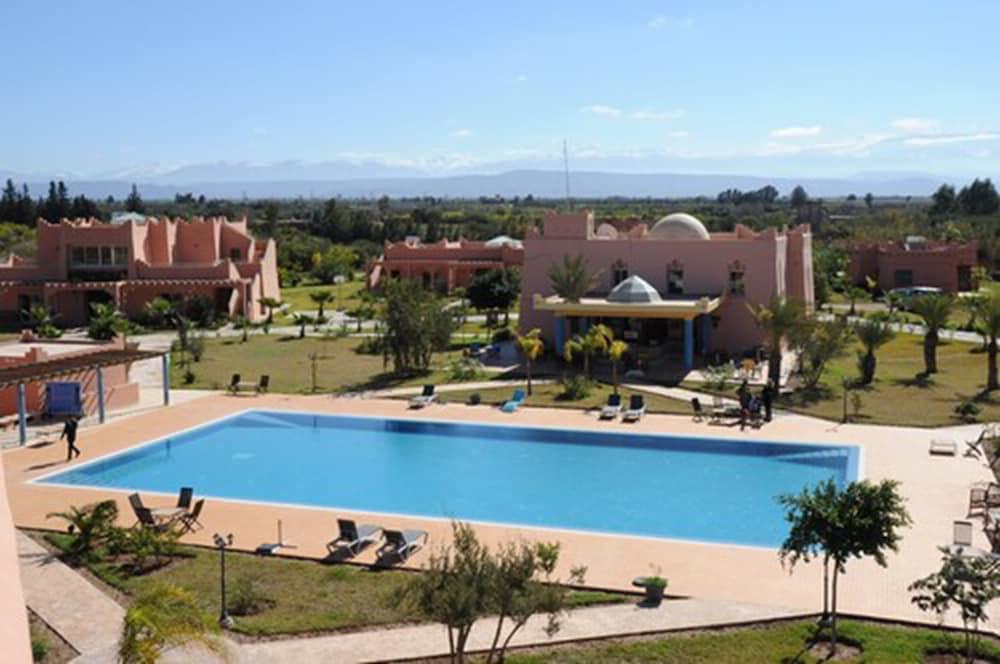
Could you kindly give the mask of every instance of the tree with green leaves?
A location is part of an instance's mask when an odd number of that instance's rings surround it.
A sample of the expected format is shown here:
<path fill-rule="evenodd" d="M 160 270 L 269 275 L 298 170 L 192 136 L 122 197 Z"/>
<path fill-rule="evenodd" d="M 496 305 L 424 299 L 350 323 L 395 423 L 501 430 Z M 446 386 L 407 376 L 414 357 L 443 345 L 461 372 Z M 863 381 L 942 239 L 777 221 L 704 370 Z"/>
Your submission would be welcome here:
<path fill-rule="evenodd" d="M 541 337 L 541 329 L 535 328 L 523 335 L 519 334 L 515 337 L 515 342 L 519 351 L 525 359 L 525 365 L 527 388 L 527 393 L 529 396 L 533 394 L 532 383 L 532 369 L 533 363 L 537 358 L 541 356 L 544 350 L 544 343 Z"/>
<path fill-rule="evenodd" d="M 804 304 L 797 300 L 789 300 L 779 296 L 774 296 L 767 305 L 748 305 L 754 318 L 763 331 L 768 350 L 769 378 L 775 386 L 781 386 L 781 369 L 783 348 L 786 341 L 795 334 L 798 329 L 806 320 L 806 313 Z"/>
<path fill-rule="evenodd" d="M 157 583 L 136 598 L 127 609 L 118 646 L 118 661 L 122 664 L 155 664 L 168 649 L 182 647 L 200 647 L 218 655 L 225 656 L 225 644 L 217 635 L 219 629 L 212 618 L 202 611 L 195 596 L 188 590 L 168 583 Z"/>
<path fill-rule="evenodd" d="M 384 333 L 382 339 L 383 355 L 387 361 L 391 360 L 396 373 L 408 373 L 416 371 L 425 371 L 429 368 L 433 352 L 447 349 L 455 324 L 450 312 L 444 307 L 440 298 L 433 293 L 424 289 L 419 282 L 412 280 L 390 280 L 385 287 L 385 304 L 381 316 Z"/>
<path fill-rule="evenodd" d="M 965 215 L 993 215 L 1000 209 L 1000 196 L 989 178 L 982 179 L 976 178 L 972 183 L 961 189 L 957 197 L 958 206 Z"/>
<path fill-rule="evenodd" d="M 928 212 L 932 216 L 940 216 L 949 214 L 955 211 L 957 207 L 957 201 L 956 192 L 954 186 L 947 184 L 942 184 L 935 192 L 932 196 L 932 204 Z"/>
<path fill-rule="evenodd" d="M 322 290 L 320 291 L 312 291 L 309 293 L 309 297 L 312 302 L 318 306 L 318 310 L 317 317 L 321 319 L 324 317 L 324 308 L 326 304 L 331 302 L 334 300 L 335 296 L 333 292 L 328 290 Z"/>
<path fill-rule="evenodd" d="M 808 390 L 816 389 L 830 361 L 844 355 L 853 337 L 853 332 L 844 319 L 836 318 L 829 321 L 809 320 L 801 326 L 790 338 L 791 345 L 798 350 L 803 381 L 803 387 Z"/>
<path fill-rule="evenodd" d="M 851 483 L 842 489 L 832 479 L 804 489 L 800 494 L 783 494 L 776 499 L 785 510 L 790 530 L 779 551 L 781 562 L 792 568 L 800 561 L 807 562 L 821 556 L 823 561 L 823 621 L 831 628 L 831 654 L 835 653 L 837 638 L 837 592 L 839 575 L 845 572 L 846 563 L 853 558 L 873 557 L 880 566 L 887 567 L 886 553 L 897 550 L 901 536 L 899 531 L 911 523 L 897 481 L 888 479 L 875 484 L 867 480 Z"/>
<path fill-rule="evenodd" d="M 940 570 L 911 584 L 908 589 L 913 594 L 911 601 L 923 611 L 932 611 L 941 617 L 954 606 L 958 609 L 963 625 L 966 659 L 970 664 L 976 660 L 975 656 L 979 641 L 979 624 L 989 619 L 986 610 L 989 604 L 1000 596 L 1000 561 L 990 556 L 968 556 L 964 551 L 941 548 L 944 554 Z"/>
<path fill-rule="evenodd" d="M 299 327 L 298 339 L 304 339 L 306 335 L 306 327 L 314 321 L 313 317 L 305 313 L 296 312 L 292 314 L 293 318 L 293 324 Z"/>
<path fill-rule="evenodd" d="M 568 302 L 577 302 L 593 288 L 600 273 L 591 270 L 585 258 L 581 254 L 574 257 L 565 255 L 561 263 L 551 265 L 547 272 L 553 291 Z"/>
<path fill-rule="evenodd" d="M 801 208 L 809 202 L 809 197 L 805 189 L 801 185 L 797 185 L 792 191 L 790 195 L 790 204 L 792 208 L 797 209 Z"/>
<path fill-rule="evenodd" d="M 62 330 L 55 325 L 56 315 L 45 305 L 41 303 L 35 303 L 22 313 L 30 328 L 39 336 L 43 338 L 59 338 L 62 334 Z"/>
<path fill-rule="evenodd" d="M 100 550 L 114 535 L 115 524 L 118 514 L 117 504 L 112 500 L 106 500 L 80 509 L 72 505 L 68 511 L 48 513 L 46 518 L 57 518 L 66 522 L 71 539 L 64 552 L 67 562 L 77 564 L 93 562 L 98 559 Z"/>
<path fill-rule="evenodd" d="M 619 384 L 618 375 L 618 365 L 629 349 L 629 345 L 624 340 L 613 340 L 608 347 L 607 352 L 612 364 L 612 380 L 614 393 L 618 395 L 618 388 Z"/>
<path fill-rule="evenodd" d="M 518 297 L 520 290 L 520 279 L 516 269 L 495 269 L 475 275 L 465 291 L 465 296 L 473 307 L 480 311 L 486 311 L 491 318 L 495 318 L 497 312 L 504 312 L 504 327 L 509 323 L 509 310 Z"/>
<path fill-rule="evenodd" d="M 265 307 L 268 313 L 266 318 L 262 326 L 265 335 L 269 334 L 270 328 L 273 324 L 274 316 L 274 312 L 280 309 L 282 305 L 281 301 L 279 299 L 270 297 L 261 297 L 260 302 L 261 306 Z"/>
<path fill-rule="evenodd" d="M 909 309 L 922 319 L 925 330 L 923 341 L 923 352 L 926 375 L 937 373 L 937 359 L 936 352 L 939 342 L 939 332 L 947 323 L 951 314 L 955 307 L 955 300 L 952 296 L 945 294 L 930 294 L 912 298 L 909 304 Z"/>
<path fill-rule="evenodd" d="M 88 335 L 91 339 L 105 341 L 110 340 L 119 334 L 127 332 L 129 328 L 129 322 L 122 312 L 117 309 L 112 303 L 105 303 L 95 302 L 90 304 L 91 314 L 88 326 Z"/>
<path fill-rule="evenodd" d="M 613 331 L 604 324 L 597 324 L 589 327 L 583 335 L 576 335 L 565 342 L 563 354 L 566 362 L 571 362 L 575 356 L 582 355 L 584 359 L 584 375 L 589 379 L 591 375 L 591 356 L 607 353 L 613 341 Z"/>
<path fill-rule="evenodd" d="M 332 245 L 324 251 L 316 253 L 312 259 L 311 275 L 323 284 L 333 284 L 340 277 L 349 277 L 358 258 L 356 253 L 348 247 L 341 245 Z"/>
<path fill-rule="evenodd" d="M 145 205 L 135 183 L 132 183 L 130 192 L 125 201 L 125 206 L 127 211 L 141 214 L 145 212 Z"/>
<path fill-rule="evenodd" d="M 895 333 L 888 322 L 877 320 L 866 319 L 854 325 L 854 332 L 863 347 L 864 351 L 858 353 L 859 383 L 863 385 L 869 385 L 874 379 L 877 366 L 876 350 L 895 338 Z"/>
<path fill-rule="evenodd" d="M 248 340 L 249 332 L 253 324 L 247 316 L 243 315 L 236 315 L 233 320 L 233 325 L 235 329 L 241 330 L 241 343 L 246 343 Z"/>
<path fill-rule="evenodd" d="M 975 317 L 977 321 L 977 329 L 986 340 L 987 372 L 986 391 L 998 390 L 997 354 L 1000 335 L 1000 290 L 993 290 L 990 294 L 977 298 L 975 305 Z"/>

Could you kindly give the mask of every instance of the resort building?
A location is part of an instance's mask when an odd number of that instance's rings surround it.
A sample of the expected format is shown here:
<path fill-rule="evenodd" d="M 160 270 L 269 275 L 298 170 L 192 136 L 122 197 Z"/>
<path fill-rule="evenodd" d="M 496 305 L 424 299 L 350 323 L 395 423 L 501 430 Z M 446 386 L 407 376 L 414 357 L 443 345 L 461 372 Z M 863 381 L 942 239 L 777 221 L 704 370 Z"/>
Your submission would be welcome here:
<path fill-rule="evenodd" d="M 858 244 L 852 248 L 849 269 L 849 278 L 854 285 L 864 286 L 868 277 L 876 280 L 878 290 L 887 291 L 895 288 L 922 287 L 935 287 L 947 292 L 969 291 L 977 288 L 972 270 L 977 264 L 977 244 L 973 242 L 964 243 L 931 241 L 919 236 L 911 236 L 902 241 Z"/>
<path fill-rule="evenodd" d="M 27 664 L 32 661 L 27 612 L 19 571 L 19 560 L 16 542 L 16 533 L 9 506 L 4 473 L 0 472 L 0 579 L 3 579 L 3 590 L 0 594 L 0 611 L 4 617 L 0 624 L 0 651 L 3 655 L 4 661 L 13 664 Z"/>
<path fill-rule="evenodd" d="M 246 218 L 234 222 L 223 218 L 165 219 L 135 217 L 111 224 L 94 219 L 63 220 L 52 224 L 40 218 L 37 223 L 37 255 L 32 262 L 12 254 L 0 266 L 0 315 L 12 322 L 34 303 L 43 303 L 59 316 L 60 325 L 81 325 L 87 322 L 93 302 L 110 302 L 129 316 L 137 315 L 148 301 L 160 295 L 173 300 L 200 294 L 212 298 L 217 311 L 229 316 L 242 315 L 257 321 L 267 316 L 260 298 L 280 298 L 277 267 L 277 249 L 273 240 L 256 240 L 248 233 Z"/>
<path fill-rule="evenodd" d="M 616 337 L 626 339 L 646 364 L 687 369 L 695 367 L 696 357 L 722 351 L 733 356 L 754 350 L 764 339 L 748 305 L 766 304 L 775 296 L 803 301 L 810 310 L 813 305 L 811 229 L 804 225 L 793 229 L 756 232 L 740 224 L 729 233 L 709 233 L 699 219 L 684 213 L 669 214 L 650 227 L 641 223 L 624 232 L 609 222 L 596 227 L 593 212 L 568 214 L 546 213 L 542 230 L 532 229 L 526 234 L 520 318 L 522 332 L 538 327 L 560 353 L 565 339 L 585 330 L 591 323 L 601 322 L 614 329 Z M 552 266 L 581 255 L 597 277 L 591 293 L 575 303 L 554 295 L 548 272 Z"/>
<path fill-rule="evenodd" d="M 476 274 L 495 269 L 503 269 L 522 265 L 524 257 L 524 249 L 521 242 L 506 236 L 499 236 L 487 241 L 473 241 L 462 239 L 451 241 L 444 239 L 434 244 L 423 244 L 417 237 L 409 237 L 400 242 L 386 242 L 383 256 L 372 263 L 368 270 L 367 286 L 372 289 L 378 289 L 385 278 L 420 279 L 425 286 L 446 293 L 457 287 L 467 287 Z"/>

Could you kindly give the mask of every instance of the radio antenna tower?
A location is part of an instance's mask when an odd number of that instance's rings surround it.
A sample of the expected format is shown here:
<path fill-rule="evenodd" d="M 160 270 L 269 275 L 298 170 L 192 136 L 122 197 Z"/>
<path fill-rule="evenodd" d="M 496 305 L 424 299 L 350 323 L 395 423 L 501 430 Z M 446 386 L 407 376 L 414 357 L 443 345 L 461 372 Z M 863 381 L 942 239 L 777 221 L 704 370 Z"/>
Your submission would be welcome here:
<path fill-rule="evenodd" d="M 570 181 L 568 155 L 568 149 L 566 140 L 564 138 L 563 147 L 564 166 L 565 184 L 565 202 L 568 209 L 572 209 L 570 189 Z"/>

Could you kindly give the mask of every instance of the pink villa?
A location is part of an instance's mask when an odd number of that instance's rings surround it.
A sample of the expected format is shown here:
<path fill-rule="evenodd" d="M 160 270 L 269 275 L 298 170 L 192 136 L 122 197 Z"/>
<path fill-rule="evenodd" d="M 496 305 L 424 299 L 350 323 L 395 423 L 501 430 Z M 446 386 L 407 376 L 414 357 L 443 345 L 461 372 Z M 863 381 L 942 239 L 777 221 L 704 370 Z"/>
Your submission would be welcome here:
<path fill-rule="evenodd" d="M 692 369 L 697 355 L 704 357 L 719 350 L 735 356 L 763 344 L 763 336 L 748 306 L 768 303 L 774 296 L 800 300 L 811 310 L 814 304 L 811 232 L 807 224 L 793 229 L 756 232 L 740 224 L 730 233 L 709 233 L 699 219 L 684 213 L 669 214 L 650 227 L 641 223 L 623 231 L 610 222 L 597 226 L 592 212 L 565 214 L 547 213 L 541 231 L 532 229 L 526 234 L 520 318 L 521 331 L 539 328 L 559 353 L 566 339 L 585 330 L 593 322 L 601 322 L 614 329 L 616 338 L 624 338 L 647 364 Z M 551 266 L 579 254 L 599 276 L 593 291 L 576 303 L 554 295 L 548 274 Z"/>
<path fill-rule="evenodd" d="M 211 298 L 218 311 L 233 316 L 241 314 L 258 321 L 267 315 L 260 298 L 280 298 L 275 241 L 254 239 L 248 232 L 246 219 L 231 221 L 221 218 L 195 218 L 189 221 L 177 219 L 130 218 L 122 223 L 106 223 L 93 219 L 64 220 L 53 224 L 39 218 L 37 225 L 38 256 L 32 263 L 12 254 L 0 267 L 0 313 L 12 320 L 34 303 L 43 303 L 60 316 L 60 324 L 79 325 L 86 323 L 92 302 L 111 302 L 130 317 L 138 314 L 149 300 L 161 296 L 174 299 L 197 294 Z"/>
<path fill-rule="evenodd" d="M 372 263 L 369 269 L 367 284 L 370 289 L 379 288 L 385 278 L 421 279 L 424 286 L 447 293 L 456 287 L 467 287 L 476 273 L 519 266 L 523 263 L 524 250 L 521 242 L 506 236 L 499 236 L 487 241 L 473 241 L 462 239 L 451 241 L 444 239 L 436 243 L 425 245 L 418 238 L 410 237 L 403 241 L 385 244 L 384 256 Z"/>
<path fill-rule="evenodd" d="M 919 287 L 935 287 L 950 293 L 973 290 L 977 287 L 974 277 L 973 269 L 978 263 L 976 242 L 954 243 L 930 241 L 918 236 L 911 236 L 900 242 L 867 243 L 855 245 L 852 249 L 849 268 L 849 276 L 852 283 L 859 286 L 864 286 L 868 277 L 876 280 L 879 290 L 886 291 L 896 288 Z"/>

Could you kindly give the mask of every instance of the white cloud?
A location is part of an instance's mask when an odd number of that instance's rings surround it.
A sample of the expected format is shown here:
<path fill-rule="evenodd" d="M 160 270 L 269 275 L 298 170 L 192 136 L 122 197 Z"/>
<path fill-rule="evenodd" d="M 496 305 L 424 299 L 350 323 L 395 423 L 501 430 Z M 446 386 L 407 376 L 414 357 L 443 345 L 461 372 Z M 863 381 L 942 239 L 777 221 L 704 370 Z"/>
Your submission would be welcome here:
<path fill-rule="evenodd" d="M 838 141 L 832 141 L 817 143 L 788 143 L 773 141 L 766 143 L 754 152 L 755 156 L 785 156 L 805 153 L 824 154 L 835 156 L 843 156 L 860 157 L 867 156 L 873 148 L 886 142 L 890 137 L 886 135 L 873 135 Z"/>
<path fill-rule="evenodd" d="M 647 22 L 647 27 L 654 30 L 660 30 L 671 27 L 690 28 L 694 26 L 694 19 L 690 17 L 679 18 L 661 14 L 655 16 Z"/>
<path fill-rule="evenodd" d="M 675 138 L 685 138 L 690 135 L 688 131 L 684 130 L 677 130 L 669 132 L 669 136 Z"/>
<path fill-rule="evenodd" d="M 630 117 L 635 120 L 646 121 L 662 121 L 679 119 L 684 116 L 684 111 L 679 109 L 664 111 L 656 111 L 644 110 L 632 112 Z"/>
<path fill-rule="evenodd" d="M 943 135 L 907 138 L 902 141 L 903 145 L 917 147 L 923 147 L 937 145 L 960 143 L 992 141 L 1000 139 L 1000 133 L 992 132 L 977 132 L 979 133 Z"/>
<path fill-rule="evenodd" d="M 820 134 L 822 130 L 821 125 L 814 125 L 810 126 L 791 126 L 772 130 L 768 135 L 773 138 L 799 138 L 816 136 Z"/>
<path fill-rule="evenodd" d="M 891 125 L 893 128 L 906 133 L 919 134 L 936 133 L 940 128 L 940 122 L 936 119 L 913 117 L 902 117 L 892 121 Z"/>
<path fill-rule="evenodd" d="M 467 138 L 473 136 L 474 133 L 471 129 L 463 128 L 451 132 L 449 136 L 456 138 Z"/>
<path fill-rule="evenodd" d="M 596 104 L 597 105 L 592 105 L 582 108 L 581 111 L 604 117 L 617 118 L 622 115 L 622 111 L 618 108 L 606 105 Z"/>
<path fill-rule="evenodd" d="M 519 74 L 519 75 L 515 77 L 515 81 L 521 83 L 525 82 L 528 80 L 528 76 L 525 74 Z"/>

